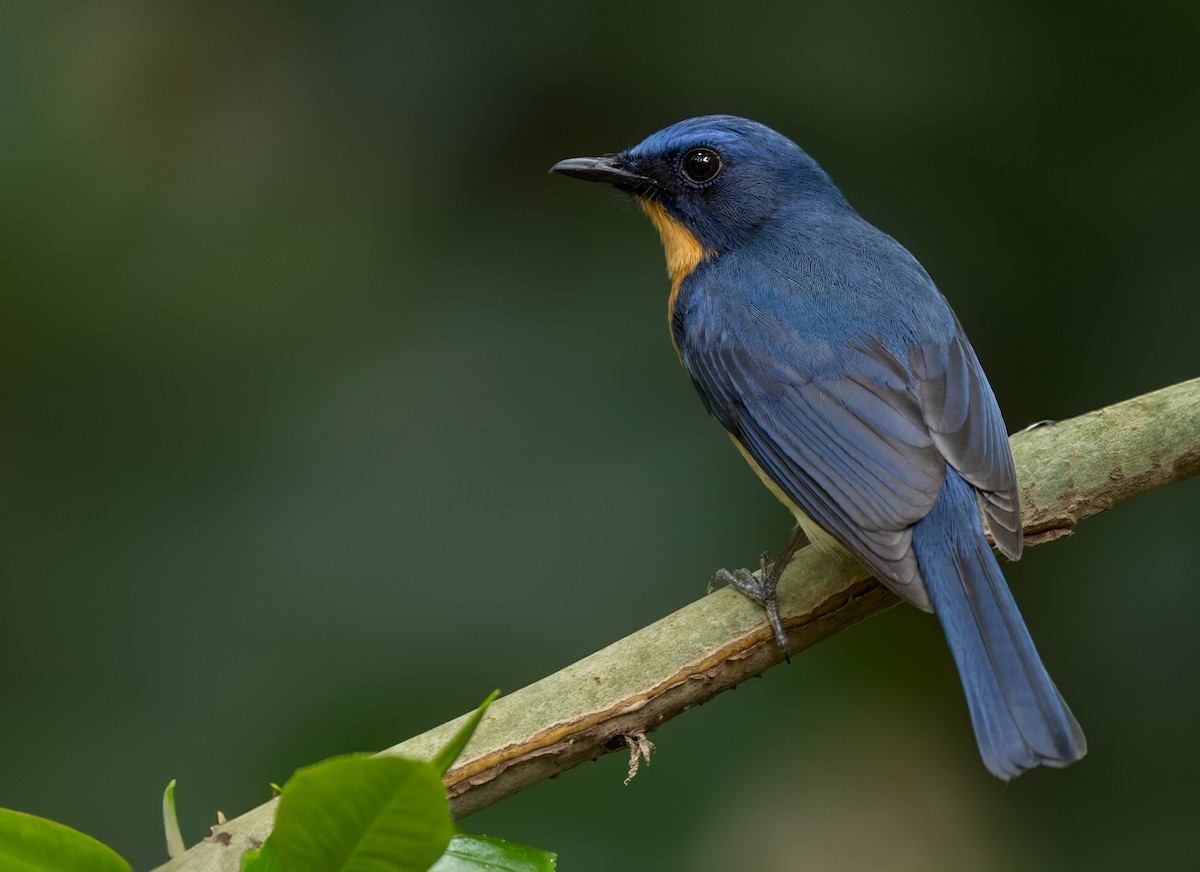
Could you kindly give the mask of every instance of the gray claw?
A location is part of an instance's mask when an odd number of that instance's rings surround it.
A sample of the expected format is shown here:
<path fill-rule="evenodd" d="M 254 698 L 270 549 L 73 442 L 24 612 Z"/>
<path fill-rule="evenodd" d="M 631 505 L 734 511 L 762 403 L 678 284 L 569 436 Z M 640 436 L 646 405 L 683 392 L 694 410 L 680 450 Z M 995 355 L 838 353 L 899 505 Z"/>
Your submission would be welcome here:
<path fill-rule="evenodd" d="M 722 581 L 734 587 L 744 595 L 764 608 L 774 633 L 775 639 L 786 660 L 790 662 L 790 656 L 788 641 L 780 620 L 777 594 L 778 576 L 773 572 L 769 562 L 769 555 L 764 553 L 761 558 L 762 567 L 758 576 L 746 569 L 739 569 L 732 571 L 720 568 L 714 575 L 712 581 Z"/>

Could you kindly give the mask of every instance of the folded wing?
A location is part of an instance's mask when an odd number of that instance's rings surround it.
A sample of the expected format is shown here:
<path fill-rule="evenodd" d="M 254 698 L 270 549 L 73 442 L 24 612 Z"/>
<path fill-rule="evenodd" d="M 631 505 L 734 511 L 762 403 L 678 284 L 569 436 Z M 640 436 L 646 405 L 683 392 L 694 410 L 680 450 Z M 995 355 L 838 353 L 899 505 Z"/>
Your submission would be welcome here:
<path fill-rule="evenodd" d="M 801 511 L 840 542 L 897 594 L 927 611 L 933 609 L 911 547 L 912 526 L 929 512 L 944 482 L 948 463 L 981 493 L 994 536 L 1003 551 L 1014 558 L 1020 554 L 1021 538 L 1015 474 L 1001 415 L 973 351 L 961 333 L 940 346 L 913 349 L 905 361 L 877 343 L 861 338 L 838 350 L 838 366 L 819 373 L 802 373 L 783 363 L 778 355 L 724 342 L 693 344 L 683 351 L 684 361 L 709 409 Z"/>

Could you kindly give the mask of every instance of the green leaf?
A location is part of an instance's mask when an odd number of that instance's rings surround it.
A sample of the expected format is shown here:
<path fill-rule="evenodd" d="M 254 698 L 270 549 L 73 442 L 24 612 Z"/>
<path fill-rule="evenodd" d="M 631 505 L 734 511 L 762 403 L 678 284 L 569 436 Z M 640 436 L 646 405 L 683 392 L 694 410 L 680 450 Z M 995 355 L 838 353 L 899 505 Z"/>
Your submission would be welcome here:
<path fill-rule="evenodd" d="M 176 779 L 171 779 L 163 793 L 162 810 L 168 857 L 174 858 L 183 854 L 186 849 L 182 837 L 178 822 L 174 794 Z"/>
<path fill-rule="evenodd" d="M 439 773 L 444 775 L 461 753 L 478 726 L 490 704 L 501 694 L 497 688 L 488 696 L 481 705 L 468 719 L 449 742 L 431 762 L 438 769 Z"/>
<path fill-rule="evenodd" d="M 428 872 L 512 872 L 555 872 L 557 855 L 543 850 L 493 837 L 464 834 L 454 836 L 444 855 Z"/>
<path fill-rule="evenodd" d="M 259 849 L 252 849 L 244 852 L 241 859 L 241 872 L 281 872 L 282 867 L 278 858 L 275 854 L 272 843 L 273 837 L 269 837 Z"/>
<path fill-rule="evenodd" d="M 270 844 L 282 867 L 291 872 L 425 872 L 444 851 L 454 831 L 439 771 L 429 763 L 398 758 L 358 755 L 326 761 L 298 771 L 284 787 Z"/>
<path fill-rule="evenodd" d="M 93 838 L 64 825 L 40 817 L 0 808 L 0 868 L 6 872 L 108 872 L 131 872 L 131 867 L 114 851 Z"/>

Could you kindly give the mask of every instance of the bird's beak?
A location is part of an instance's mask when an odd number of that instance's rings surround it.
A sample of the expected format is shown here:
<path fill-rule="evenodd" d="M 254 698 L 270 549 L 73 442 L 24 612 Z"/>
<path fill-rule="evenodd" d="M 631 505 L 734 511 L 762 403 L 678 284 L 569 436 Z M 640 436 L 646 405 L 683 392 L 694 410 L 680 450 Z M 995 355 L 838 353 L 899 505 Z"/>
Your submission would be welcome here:
<path fill-rule="evenodd" d="M 550 172 L 555 172 L 589 181 L 604 182 L 623 190 L 645 189 L 654 185 L 653 180 L 632 172 L 624 165 L 619 156 L 602 156 L 600 157 L 581 157 L 562 160 L 551 167 Z"/>

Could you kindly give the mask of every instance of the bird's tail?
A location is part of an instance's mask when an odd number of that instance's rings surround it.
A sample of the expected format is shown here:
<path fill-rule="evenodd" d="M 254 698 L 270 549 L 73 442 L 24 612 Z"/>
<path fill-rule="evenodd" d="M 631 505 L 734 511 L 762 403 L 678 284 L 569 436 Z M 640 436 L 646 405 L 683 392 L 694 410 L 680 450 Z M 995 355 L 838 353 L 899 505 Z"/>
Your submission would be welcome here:
<path fill-rule="evenodd" d="M 924 580 L 960 674 L 981 756 L 989 771 L 1006 781 L 1037 765 L 1064 767 L 1085 756 L 1086 742 L 1081 729 L 1044 668 L 980 525 L 977 500 L 973 488 L 948 466 L 946 481 L 930 513 L 914 527 L 913 545 Z"/>

